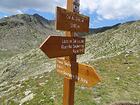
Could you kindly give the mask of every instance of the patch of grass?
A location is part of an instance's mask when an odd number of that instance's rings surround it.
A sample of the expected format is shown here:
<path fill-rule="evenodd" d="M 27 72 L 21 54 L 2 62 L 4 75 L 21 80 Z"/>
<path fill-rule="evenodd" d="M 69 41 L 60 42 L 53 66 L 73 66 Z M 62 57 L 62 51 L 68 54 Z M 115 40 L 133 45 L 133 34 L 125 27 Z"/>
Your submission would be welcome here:
<path fill-rule="evenodd" d="M 140 78 L 139 74 L 140 62 L 140 57 L 136 57 L 132 54 L 128 55 L 130 56 L 125 57 L 125 54 L 121 54 L 121 55 L 115 57 L 97 61 L 98 62 L 89 62 L 93 65 L 96 65 L 96 67 L 98 71 L 102 78 L 102 80 L 101 84 L 97 86 L 97 95 L 101 95 L 101 103 L 97 105 L 105 105 L 113 102 L 122 101 L 126 101 L 139 102 L 140 100 L 140 81 L 139 83 Z M 127 60 L 127 64 L 126 62 Z"/>
<path fill-rule="evenodd" d="M 9 51 L 0 51 L 0 61 L 4 60 L 13 56 L 15 54 Z"/>

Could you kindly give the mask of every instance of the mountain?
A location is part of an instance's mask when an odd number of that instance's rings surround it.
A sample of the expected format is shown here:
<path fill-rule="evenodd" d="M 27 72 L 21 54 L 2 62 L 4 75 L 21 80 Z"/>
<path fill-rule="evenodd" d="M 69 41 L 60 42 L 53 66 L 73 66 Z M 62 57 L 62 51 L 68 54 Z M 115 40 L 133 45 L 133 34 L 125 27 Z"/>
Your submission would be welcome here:
<path fill-rule="evenodd" d="M 122 23 L 117 23 L 119 24 L 116 24 L 112 26 L 101 27 L 101 28 L 90 29 L 90 32 L 94 33 L 97 34 L 95 33 L 100 33 L 110 29 L 113 29 L 114 27 L 114 29 L 120 26 L 121 24 Z"/>
<path fill-rule="evenodd" d="M 59 34 L 56 30 L 55 32 L 54 21 L 50 20 L 48 20 L 37 14 L 32 15 L 24 14 L 19 14 L 17 15 L 11 16 L 6 18 L 0 19 L 0 49 L 2 54 L 7 53 L 8 56 L 12 56 L 13 55 L 18 53 L 16 52 L 24 52 L 33 48 L 35 48 L 49 35 L 54 35 Z"/>
<path fill-rule="evenodd" d="M 0 105 L 17 105 L 21 104 L 26 105 L 62 105 L 63 89 L 63 76 L 59 76 L 56 72 L 55 59 L 50 59 L 39 49 L 39 45 L 43 42 L 48 35 L 62 35 L 64 32 L 56 31 L 54 25 L 55 21 L 51 20 L 48 20 L 37 14 L 32 15 L 24 14 L 21 14 L 12 16 L 6 18 L 0 19 Z M 92 88 L 87 88 L 83 85 L 76 85 L 75 96 L 75 105 L 111 105 L 113 102 L 113 105 L 139 105 L 140 99 L 140 94 L 139 90 L 140 86 L 139 81 L 140 71 L 139 73 L 140 65 L 140 21 L 131 21 L 133 22 L 120 23 L 113 26 L 100 28 L 96 29 L 92 29 L 88 34 L 77 33 L 78 35 L 86 38 L 86 50 L 84 55 L 78 55 L 78 62 L 85 63 L 94 67 L 102 78 L 102 82 Z M 137 104 L 130 104 L 135 103 Z"/>
<path fill-rule="evenodd" d="M 100 33 L 94 34 L 89 34 L 87 37 L 87 42 L 90 42 L 87 45 L 87 52 L 92 53 L 93 59 L 103 56 L 122 54 L 120 53 L 124 52 L 128 53 L 135 52 L 139 52 L 140 50 L 140 33 L 139 35 L 140 30 L 139 25 L 140 27 L 140 21 L 136 21 L 132 22 L 129 22 L 122 24 L 115 26 L 117 27 L 112 28 Z"/>

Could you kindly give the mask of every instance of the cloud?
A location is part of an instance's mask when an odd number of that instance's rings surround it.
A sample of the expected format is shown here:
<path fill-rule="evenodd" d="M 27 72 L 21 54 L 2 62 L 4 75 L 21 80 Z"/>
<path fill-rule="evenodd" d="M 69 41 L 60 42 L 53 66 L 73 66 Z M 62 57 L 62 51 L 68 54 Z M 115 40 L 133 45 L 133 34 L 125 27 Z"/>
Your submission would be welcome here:
<path fill-rule="evenodd" d="M 22 13 L 22 11 L 25 11 L 31 8 L 37 10 L 44 12 L 49 12 L 53 13 L 55 12 L 55 8 L 57 5 L 60 6 L 64 6 L 65 3 L 64 0 L 0 0 L 0 12 L 11 14 L 20 13 Z"/>
<path fill-rule="evenodd" d="M 80 0 L 80 4 L 82 12 L 83 11 L 87 11 L 92 14 L 94 11 L 95 13 L 95 11 L 98 7 L 98 1 L 100 0 Z"/>
<path fill-rule="evenodd" d="M 100 20 L 105 19 L 122 19 L 130 17 L 139 18 L 140 18 L 140 0 L 90 0 L 84 1 L 86 0 L 80 0 L 82 1 L 81 8 L 82 11 L 89 11 L 89 13 L 91 13 L 95 12 Z"/>
<path fill-rule="evenodd" d="M 88 12 L 89 14 L 93 14 L 93 13 L 97 14 L 97 19 L 101 20 L 100 21 L 104 19 L 122 19 L 132 17 L 136 18 L 140 18 L 140 0 L 80 0 L 80 7 L 82 12 Z M 68 0 L 0 0 L 0 12 L 12 14 L 21 13 L 25 13 L 23 12 L 30 9 L 34 9 L 40 12 L 48 12 L 55 13 L 55 7 L 58 6 L 65 7 L 66 5 L 66 1 Z"/>

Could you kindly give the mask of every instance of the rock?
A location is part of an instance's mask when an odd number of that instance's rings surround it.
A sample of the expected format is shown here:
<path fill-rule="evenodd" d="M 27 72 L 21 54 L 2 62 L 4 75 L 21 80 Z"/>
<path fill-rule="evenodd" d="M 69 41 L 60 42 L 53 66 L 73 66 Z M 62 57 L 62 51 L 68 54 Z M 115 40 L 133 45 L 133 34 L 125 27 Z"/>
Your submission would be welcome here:
<path fill-rule="evenodd" d="M 38 77 L 39 76 L 35 76 L 34 79 L 37 79 Z"/>
<path fill-rule="evenodd" d="M 53 95 L 49 98 L 52 100 L 55 100 L 55 97 L 57 96 Z"/>
<path fill-rule="evenodd" d="M 22 99 L 21 100 L 19 105 L 21 105 L 28 101 L 32 100 L 34 98 L 34 94 L 32 93 Z"/>
<path fill-rule="evenodd" d="M 40 78 L 40 79 L 44 77 L 42 76 L 38 78 Z"/>
<path fill-rule="evenodd" d="M 2 82 L 4 83 L 0 84 L 0 87 L 7 85 L 8 82 Z"/>
<path fill-rule="evenodd" d="M 19 84 L 15 86 L 20 87 L 21 87 L 21 84 Z"/>
<path fill-rule="evenodd" d="M 130 69 L 130 67 L 127 67 L 127 69 Z"/>
<path fill-rule="evenodd" d="M 80 87 L 81 90 L 85 90 L 87 88 L 85 87 Z"/>
<path fill-rule="evenodd" d="M 46 84 L 44 83 L 39 83 L 40 86 L 44 86 Z"/>
<path fill-rule="evenodd" d="M 120 80 L 120 77 L 117 77 L 114 79 L 119 80 Z"/>
<path fill-rule="evenodd" d="M 101 97 L 97 97 L 96 99 L 95 97 L 95 101 L 99 104 L 101 100 Z"/>
<path fill-rule="evenodd" d="M 11 91 L 17 89 L 15 88 L 17 87 L 13 86 L 7 90 L 7 92 Z"/>
<path fill-rule="evenodd" d="M 23 78 L 19 81 L 22 82 L 23 82 L 28 79 L 25 78 Z"/>
<path fill-rule="evenodd" d="M 31 92 L 29 89 L 28 91 L 26 91 L 24 92 L 25 96 L 29 95 Z"/>
<path fill-rule="evenodd" d="M 47 83 L 48 81 L 49 80 L 44 81 Z"/>

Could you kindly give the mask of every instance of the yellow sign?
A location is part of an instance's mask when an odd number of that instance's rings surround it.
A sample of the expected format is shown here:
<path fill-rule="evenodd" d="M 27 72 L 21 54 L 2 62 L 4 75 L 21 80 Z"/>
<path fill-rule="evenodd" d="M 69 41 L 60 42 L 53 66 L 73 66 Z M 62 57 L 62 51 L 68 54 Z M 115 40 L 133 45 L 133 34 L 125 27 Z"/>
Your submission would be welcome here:
<path fill-rule="evenodd" d="M 94 68 L 88 65 L 84 64 L 78 64 L 77 62 L 77 66 L 75 64 L 75 67 L 79 67 L 78 68 L 78 72 L 77 74 L 79 75 L 74 75 L 77 73 L 72 73 L 71 66 L 72 61 L 70 64 L 70 61 L 65 60 L 65 58 L 57 58 L 56 69 L 57 67 L 57 72 L 61 74 L 62 75 L 66 76 L 75 80 L 76 81 L 83 83 L 87 86 L 90 87 L 94 86 L 96 84 L 101 81 L 100 77 L 99 76 Z"/>

